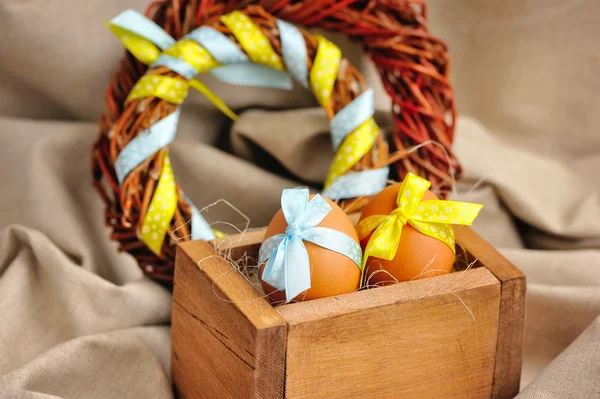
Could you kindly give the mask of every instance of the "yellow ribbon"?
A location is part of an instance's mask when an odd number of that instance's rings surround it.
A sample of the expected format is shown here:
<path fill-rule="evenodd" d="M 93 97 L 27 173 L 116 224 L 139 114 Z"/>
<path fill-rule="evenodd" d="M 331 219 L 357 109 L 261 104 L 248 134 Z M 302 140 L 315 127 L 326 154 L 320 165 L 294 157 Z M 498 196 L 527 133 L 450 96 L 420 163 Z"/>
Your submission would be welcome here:
<path fill-rule="evenodd" d="M 176 77 L 171 77 L 151 74 L 142 76 L 134 86 L 130 92 L 126 100 L 126 103 L 135 99 L 139 99 L 151 96 L 157 97 L 174 104 L 181 104 L 185 99 L 189 90 L 189 84 L 186 80 Z"/>
<path fill-rule="evenodd" d="M 168 153 L 164 153 L 163 166 L 156 189 L 141 227 L 140 238 L 156 255 L 160 255 L 163 242 L 177 207 L 177 192 L 172 167 Z M 222 238 L 228 235 L 216 229 L 211 229 L 217 239 Z"/>
<path fill-rule="evenodd" d="M 408 223 L 417 230 L 426 235 L 444 242 L 455 252 L 455 239 L 451 224 L 466 225 L 471 225 L 483 205 L 470 203 L 440 200 L 420 201 L 432 183 L 409 172 L 401 185 L 396 201 L 398 206 L 390 215 L 375 215 L 367 217 L 358 223 L 357 230 L 359 240 L 363 240 L 373 232 L 364 252 L 363 259 L 363 269 L 369 256 L 390 260 L 395 257 L 400 240 L 403 226 Z"/>
<path fill-rule="evenodd" d="M 174 104 L 181 104 L 187 96 L 190 86 L 203 94 L 222 112 L 233 120 L 237 120 L 237 116 L 224 102 L 197 79 L 186 80 L 182 78 L 153 75 L 145 75 L 135 84 L 128 96 L 126 102 L 152 96 L 157 97 Z M 229 28 L 251 60 L 255 63 L 262 64 L 278 70 L 285 70 L 281 58 L 274 50 L 269 40 L 251 18 L 238 10 L 221 17 L 221 21 Z M 380 129 L 371 117 L 347 136 L 336 153 L 325 182 L 326 189 L 338 178 L 349 171 L 372 148 Z M 337 76 L 342 56 L 341 50 L 334 44 L 321 36 L 317 36 L 318 47 L 310 74 L 310 83 L 312 91 L 320 104 L 325 107 L 329 104 Z M 185 39 L 177 42 L 162 53 L 183 60 L 194 67 L 200 73 L 206 72 L 221 65 L 203 46 L 193 40 Z M 110 29 L 130 52 L 143 63 L 151 65 L 161 54 L 161 50 L 148 40 L 116 25 L 109 25 Z"/>
<path fill-rule="evenodd" d="M 327 176 L 325 183 L 325 188 L 329 187 L 336 179 L 344 174 L 366 154 L 371 150 L 380 130 L 373 118 L 369 119 L 352 132 L 346 137 L 337 151 Z"/>
<path fill-rule="evenodd" d="M 139 79 L 130 92 L 125 102 L 127 103 L 132 100 L 153 96 L 160 98 L 173 104 L 181 104 L 185 99 L 189 91 L 189 87 L 192 87 L 210 99 L 224 114 L 233 120 L 237 120 L 237 115 L 218 97 L 212 97 L 212 92 L 201 82 L 195 79 L 190 80 L 189 82 L 177 77 L 172 77 L 150 74 L 152 75 L 146 75 Z"/>
<path fill-rule="evenodd" d="M 369 118 L 346 137 L 337 150 L 323 187 L 328 188 L 337 179 L 346 173 L 364 156 L 371 150 L 380 130 L 373 118 Z M 319 103 L 324 107 L 329 104 L 337 76 L 342 56 L 341 50 L 337 46 L 321 36 L 317 36 L 318 46 L 314 62 L 310 74 L 310 82 L 312 90 Z"/>
<path fill-rule="evenodd" d="M 125 29 L 107 22 L 108 27 L 113 34 L 117 37 L 128 51 L 137 59 L 141 62 L 146 65 L 150 64 L 156 60 L 160 55 L 161 51 L 158 47 L 148 40 L 136 34 Z"/>
<path fill-rule="evenodd" d="M 188 82 L 183 79 L 149 74 L 144 76 L 136 83 L 127 97 L 126 102 L 136 99 L 153 96 L 175 104 L 181 104 L 186 97 L 190 86 L 201 92 L 222 112 L 236 122 L 238 117 L 228 106 L 203 83 L 196 79 L 192 79 Z M 210 53 L 199 44 L 191 40 L 180 40 L 164 51 L 164 54 L 181 59 L 193 66 L 200 74 L 221 65 L 214 59 Z M 156 61 L 161 54 L 160 49 L 150 41 L 121 27 L 109 24 L 109 29 L 135 57 L 141 62 L 148 65 Z M 178 81 L 182 84 L 180 93 L 177 89 Z"/>
<path fill-rule="evenodd" d="M 251 60 L 255 63 L 264 65 L 279 70 L 284 70 L 282 61 L 271 45 L 269 39 L 265 36 L 257 25 L 246 15 L 239 11 L 234 11 L 220 18 L 221 22 L 229 28 Z"/>
<path fill-rule="evenodd" d="M 215 238 L 217 239 L 221 239 L 222 238 L 227 237 L 227 234 L 218 230 L 214 229 L 212 229 L 213 233 L 215 234 Z"/>
<path fill-rule="evenodd" d="M 174 179 L 173 172 L 168 153 L 164 154 L 162 169 L 156 189 L 141 227 L 140 238 L 155 255 L 160 255 L 163 242 L 171 221 L 175 213 L 177 206 L 177 193 Z"/>
<path fill-rule="evenodd" d="M 177 42 L 173 45 L 165 50 L 163 54 L 181 59 L 191 65 L 197 70 L 199 74 L 207 72 L 214 68 L 221 66 L 222 64 L 217 61 L 201 44 L 189 39 L 185 39 Z"/>
<path fill-rule="evenodd" d="M 213 95 L 209 88 L 200 81 L 193 78 L 189 83 L 191 87 L 192 87 L 209 99 L 220 111 L 234 121 L 238 121 L 238 117 L 233 110 L 232 110 L 218 97 Z"/>
<path fill-rule="evenodd" d="M 318 44 L 317 51 L 310 74 L 310 83 L 314 94 L 319 103 L 324 107 L 329 103 L 338 72 L 339 67 L 342 56 L 341 51 L 337 46 L 321 36 L 317 36 Z"/>

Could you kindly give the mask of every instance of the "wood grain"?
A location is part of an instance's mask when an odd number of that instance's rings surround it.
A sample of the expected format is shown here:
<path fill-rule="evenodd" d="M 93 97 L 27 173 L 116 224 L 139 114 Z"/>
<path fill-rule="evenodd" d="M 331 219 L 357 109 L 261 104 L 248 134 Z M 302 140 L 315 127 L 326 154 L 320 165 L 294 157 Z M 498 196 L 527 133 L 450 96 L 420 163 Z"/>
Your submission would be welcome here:
<path fill-rule="evenodd" d="M 177 258 L 173 313 L 173 378 L 178 390 L 188 398 L 266 398 L 273 399 L 344 398 L 510 398 L 518 392 L 521 366 L 524 318 L 525 276 L 492 247 L 468 228 L 457 227 L 457 242 L 467 249 L 470 258 L 477 259 L 476 269 L 328 298 L 272 308 L 208 243 L 195 242 L 183 244 Z M 232 259 L 239 259 L 246 255 L 256 259 L 264 233 L 264 228 L 212 242 L 218 249 Z"/>
<path fill-rule="evenodd" d="M 525 276 L 513 265 L 489 244 L 468 227 L 456 226 L 455 230 L 458 243 L 467 249 L 470 258 L 477 259 L 475 267 L 487 267 L 501 283 L 501 300 L 498 325 L 499 324 L 494 375 L 491 397 L 497 399 L 512 398 L 518 393 L 520 381 L 524 333 L 525 307 Z M 235 242 L 231 255 L 240 257 L 245 253 L 255 258 L 261 243 L 264 229 L 247 234 L 243 239 L 234 238 L 229 240 Z M 312 304 L 308 302 L 302 305 L 307 314 L 311 314 L 315 317 L 319 317 Z M 420 292 L 421 285 L 425 280 L 414 282 L 416 293 Z M 453 279 L 453 275 L 440 277 L 437 279 Z M 404 287 L 405 294 L 409 294 L 408 287 Z M 334 315 L 325 313 L 322 317 L 328 317 Z M 286 312 L 281 307 L 279 311 Z M 422 289 L 430 289 L 423 286 Z"/>
<path fill-rule="evenodd" d="M 282 317 L 207 243 L 198 241 L 182 244 L 178 250 L 173 301 L 172 332 L 172 376 L 178 391 L 187 398 L 241 398 L 266 399 L 283 398 L 287 325 Z"/>
<path fill-rule="evenodd" d="M 326 398 L 330 399 L 371 398 L 487 398 L 491 396 L 500 303 L 500 283 L 486 268 L 480 268 L 448 275 L 301 303 L 282 306 L 277 309 L 288 323 L 286 386 L 286 399 Z"/>
<path fill-rule="evenodd" d="M 502 282 L 498 342 L 496 353 L 496 366 L 492 394 L 492 399 L 506 399 L 513 398 L 519 393 L 520 387 L 524 334 L 525 312 L 526 282 L 524 277 Z"/>
<path fill-rule="evenodd" d="M 526 295 L 526 276 L 495 249 L 472 230 L 462 226 L 455 227 L 457 241 L 467 248 L 468 252 L 493 273 L 501 283 L 501 303 L 500 307 L 498 341 L 496 351 L 496 363 L 492 393 L 492 399 L 505 399 L 512 398 L 518 394 L 520 387 L 524 334 Z"/>

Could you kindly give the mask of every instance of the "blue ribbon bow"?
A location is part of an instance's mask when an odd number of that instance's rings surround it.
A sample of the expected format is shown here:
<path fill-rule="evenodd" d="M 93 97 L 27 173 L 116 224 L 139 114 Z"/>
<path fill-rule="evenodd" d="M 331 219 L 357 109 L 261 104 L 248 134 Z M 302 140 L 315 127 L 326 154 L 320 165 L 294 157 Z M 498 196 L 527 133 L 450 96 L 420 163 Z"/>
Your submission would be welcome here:
<path fill-rule="evenodd" d="M 285 189 L 282 194 L 281 203 L 284 216 L 288 226 L 284 234 L 279 234 L 271 237 L 264 241 L 259 250 L 259 265 L 268 260 L 262 275 L 262 280 L 276 289 L 286 293 L 286 302 L 290 301 L 298 295 L 311 287 L 310 263 L 307 251 L 303 241 L 311 242 L 325 248 L 339 253 L 349 258 L 360 268 L 362 255 L 361 247 L 357 242 L 347 235 L 339 231 L 328 228 L 317 226 L 329 213 L 332 209 L 325 199 L 317 194 L 309 202 L 309 189 Z"/>

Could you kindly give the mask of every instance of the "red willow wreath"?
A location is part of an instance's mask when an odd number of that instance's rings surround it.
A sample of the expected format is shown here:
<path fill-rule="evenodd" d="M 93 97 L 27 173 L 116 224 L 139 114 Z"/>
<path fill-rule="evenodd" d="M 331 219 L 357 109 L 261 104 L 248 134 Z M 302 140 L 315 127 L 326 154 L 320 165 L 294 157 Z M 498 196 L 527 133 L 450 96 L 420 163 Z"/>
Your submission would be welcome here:
<path fill-rule="evenodd" d="M 306 2 L 298 1 L 208 1 L 162 0 L 149 5 L 146 14 L 174 38 L 178 39 L 200 25 L 215 25 L 223 14 L 255 4 L 259 5 L 278 18 L 306 27 L 318 27 L 347 34 L 352 39 L 361 44 L 378 69 L 387 92 L 393 101 L 392 112 L 396 128 L 392 141 L 392 155 L 388 153 L 387 143 L 380 139 L 376 141 L 377 158 L 385 160 L 385 164 L 393 164 L 401 178 L 410 172 L 423 176 L 432 182 L 433 189 L 443 193 L 452 189 L 453 176 L 458 176 L 461 168 L 451 152 L 454 128 L 455 112 L 453 92 L 448 79 L 449 60 L 445 44 L 430 34 L 426 25 L 426 7 L 423 1 L 344 1 L 326 0 Z M 94 185 L 106 203 L 105 220 L 113 230 L 111 238 L 120 243 L 120 250 L 128 252 L 136 258 L 145 274 L 169 287 L 173 277 L 173 264 L 177 241 L 189 239 L 190 232 L 186 225 L 191 216 L 191 207 L 179 194 L 178 204 L 169 233 L 170 239 L 165 239 L 160 256 L 153 253 L 139 238 L 137 232 L 156 186 L 156 179 L 149 177 L 161 167 L 162 151 L 132 174 L 127 185 L 119 188 L 113 166 L 116 155 L 133 137 L 151 124 L 151 113 L 164 115 L 173 111 L 165 101 L 153 102 L 146 112 L 136 112 L 136 103 L 125 106 L 125 100 L 138 80 L 148 69 L 128 52 L 106 91 L 108 108 L 100 122 L 100 133 L 92 153 Z M 333 109 L 327 111 L 335 113 L 359 94 L 346 91 L 336 85 Z M 268 14 L 254 10 L 252 16 L 267 36 L 272 26 Z M 361 88 L 365 86 L 359 73 L 349 66 L 345 72 L 349 81 L 358 81 Z M 423 146 L 416 151 L 409 152 L 410 148 L 428 141 L 438 142 L 445 149 L 432 145 Z M 373 167 L 378 161 L 366 155 L 360 162 L 365 167 Z M 362 205 L 364 201 L 347 202 L 346 211 L 351 211 Z M 158 72 L 167 76 L 174 74 L 166 69 Z M 274 46 L 275 51 L 281 54 L 281 49 Z"/>

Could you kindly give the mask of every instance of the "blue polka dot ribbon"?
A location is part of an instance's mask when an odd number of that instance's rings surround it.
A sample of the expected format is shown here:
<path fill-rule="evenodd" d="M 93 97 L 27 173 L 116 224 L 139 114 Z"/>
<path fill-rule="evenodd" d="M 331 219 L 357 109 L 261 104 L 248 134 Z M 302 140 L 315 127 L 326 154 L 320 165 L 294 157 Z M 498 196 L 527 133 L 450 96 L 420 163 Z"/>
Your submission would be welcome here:
<path fill-rule="evenodd" d="M 121 28 L 131 32 L 136 35 L 147 39 L 156 45 L 163 51 L 175 43 L 175 40 L 165 31 L 159 26 L 151 20 L 133 10 L 129 9 L 122 12 L 111 20 L 110 24 Z"/>
<path fill-rule="evenodd" d="M 192 39 L 202 45 L 222 66 L 213 69 L 209 72 L 221 81 L 232 84 L 239 85 L 257 87 L 266 87 L 290 90 L 293 86 L 290 78 L 288 74 L 265 66 L 252 63 L 246 54 L 226 36 L 212 27 L 199 27 L 188 34 L 184 38 Z"/>
<path fill-rule="evenodd" d="M 225 35 L 213 28 L 209 27 L 199 27 L 185 36 L 184 39 L 191 39 L 201 44 L 216 60 L 225 65 L 228 64 L 244 63 L 249 62 L 247 55 Z"/>
<path fill-rule="evenodd" d="M 150 65 L 150 67 L 154 67 L 163 66 L 168 68 L 189 80 L 197 74 L 197 70 L 191 65 L 183 60 L 165 54 L 161 54 L 155 62 Z"/>
<path fill-rule="evenodd" d="M 347 173 L 339 177 L 324 189 L 323 195 L 331 199 L 343 199 L 374 195 L 378 193 L 386 187 L 389 171 L 388 166 L 376 169 Z M 348 135 L 360 128 L 368 121 L 372 119 L 374 114 L 374 93 L 372 89 L 368 88 L 340 111 L 333 117 L 330 123 L 333 150 L 337 152 Z M 343 149 L 341 154 L 338 152 L 337 156 L 343 156 L 344 152 L 354 150 L 350 145 Z"/>
<path fill-rule="evenodd" d="M 332 199 L 343 199 L 374 195 L 378 193 L 386 187 L 389 171 L 389 167 L 377 168 L 379 169 L 348 173 L 339 177 L 325 188 L 323 195 Z M 346 137 L 372 118 L 374 114 L 374 91 L 370 87 L 334 116 L 330 123 L 333 150 L 337 152 Z M 277 19 L 277 24 L 280 34 L 283 58 L 286 69 L 303 87 L 309 88 L 309 75 L 307 65 L 307 55 L 306 44 L 300 30 L 293 25 Z M 348 145 L 344 150 L 354 149 Z"/>
<path fill-rule="evenodd" d="M 248 63 L 246 64 L 232 64 L 226 65 L 212 69 L 210 73 L 219 80 L 226 83 L 245 86 L 272 88 L 286 90 L 292 90 L 293 84 L 289 76 L 286 72 L 273 69 L 263 65 Z"/>
<path fill-rule="evenodd" d="M 311 287 L 310 261 L 303 241 L 310 242 L 327 249 L 341 254 L 349 258 L 360 268 L 362 256 L 360 245 L 353 239 L 340 231 L 318 226 L 332 209 L 325 199 L 317 194 L 309 201 L 309 189 L 287 189 L 282 192 L 281 202 L 283 214 L 288 225 L 284 234 L 279 234 L 265 240 L 259 249 L 259 264 L 267 262 L 261 279 L 278 290 L 285 291 L 287 302 Z"/>
<path fill-rule="evenodd" d="M 163 66 L 177 73 L 189 81 L 191 86 L 198 89 L 210 98 L 216 98 L 199 82 L 194 85 L 192 79 L 198 72 L 197 65 L 213 65 L 210 60 L 204 61 L 200 54 L 196 54 L 196 67 L 185 60 L 186 54 L 177 48 L 178 43 L 153 21 L 132 10 L 126 10 L 111 20 L 109 26 L 129 50 L 141 61 L 153 67 Z M 241 85 L 271 87 L 291 89 L 291 81 L 288 74 L 251 63 L 246 54 L 225 36 L 214 29 L 207 27 L 201 27 L 189 33 L 181 40 L 192 40 L 204 47 L 216 62 L 224 65 L 211 70 L 218 79 L 226 82 Z M 120 186 L 132 170 L 162 148 L 170 144 L 174 140 L 180 115 L 179 109 L 156 122 L 131 141 L 119 154 L 115 163 L 115 172 Z M 215 234 L 198 210 L 188 198 L 192 212 L 191 223 L 191 239 L 215 239 Z M 141 233 L 142 240 L 158 255 L 162 246 L 158 239 L 144 239 L 144 229 L 149 230 L 145 220 Z M 162 214 L 157 213 L 157 217 L 166 219 L 155 221 L 164 227 L 170 217 L 168 213 Z M 155 193 L 150 205 L 156 203 L 165 193 Z M 169 78 L 157 76 L 151 79 L 164 80 Z M 188 46 L 182 51 L 190 51 L 195 49 Z M 174 56 L 160 52 L 170 50 Z M 168 205 L 172 206 L 175 200 L 171 199 Z M 220 109 L 226 108 L 215 103 Z M 232 113 L 223 111 L 228 115 Z M 165 171 L 161 172 L 161 178 Z"/>
<path fill-rule="evenodd" d="M 120 185 L 122 184 L 128 174 L 135 168 L 157 151 L 171 143 L 175 136 L 181 110 L 177 109 L 172 113 L 155 123 L 129 142 L 122 151 L 118 155 L 114 165 L 117 178 Z"/>
<path fill-rule="evenodd" d="M 330 123 L 333 150 L 336 151 L 347 135 L 356 129 L 374 115 L 374 93 L 372 88 L 369 88 L 347 105 L 334 116 Z"/>
<path fill-rule="evenodd" d="M 322 193 L 325 197 L 332 199 L 349 198 L 357 198 L 363 196 L 370 196 L 378 193 L 385 188 L 389 172 L 389 166 L 381 168 L 357 172 L 351 172 L 340 177 L 331 185 L 324 189 Z"/>
<path fill-rule="evenodd" d="M 114 165 L 117 179 L 121 186 L 125 178 L 132 170 L 157 151 L 171 143 L 175 137 L 178 122 L 180 114 L 180 109 L 176 109 L 174 112 L 152 125 L 135 138 L 120 152 Z M 206 221 L 188 197 L 183 197 L 190 205 L 192 209 L 191 228 L 191 240 L 210 240 L 215 238 L 214 233 Z"/>
<path fill-rule="evenodd" d="M 300 31 L 294 26 L 277 18 L 276 22 L 280 33 L 280 38 L 284 62 L 287 72 L 303 86 L 308 89 L 309 87 L 307 61 L 307 53 L 305 41 Z"/>
<path fill-rule="evenodd" d="M 190 204 L 192 212 L 191 223 L 191 240 L 197 240 L 202 239 L 207 240 L 216 239 L 215 234 L 213 230 L 208 223 L 202 216 L 197 208 L 193 204 L 190 198 L 184 195 L 185 196 L 183 197 L 188 204 Z"/>
<path fill-rule="evenodd" d="M 285 89 L 290 90 L 292 86 L 290 76 L 285 72 L 252 63 L 244 52 L 223 34 L 210 27 L 201 27 L 192 31 L 182 38 L 181 41 L 189 39 L 199 43 L 205 49 L 222 65 L 210 70 L 209 73 L 224 82 L 236 85 Z M 126 10 L 111 20 L 110 25 L 120 28 L 153 43 L 162 50 L 166 50 L 177 42 L 158 25 L 151 20 L 133 10 Z M 163 55 L 151 64 L 152 67 L 159 66 L 165 66 L 189 79 L 199 72 L 183 61 L 173 57 Z"/>

